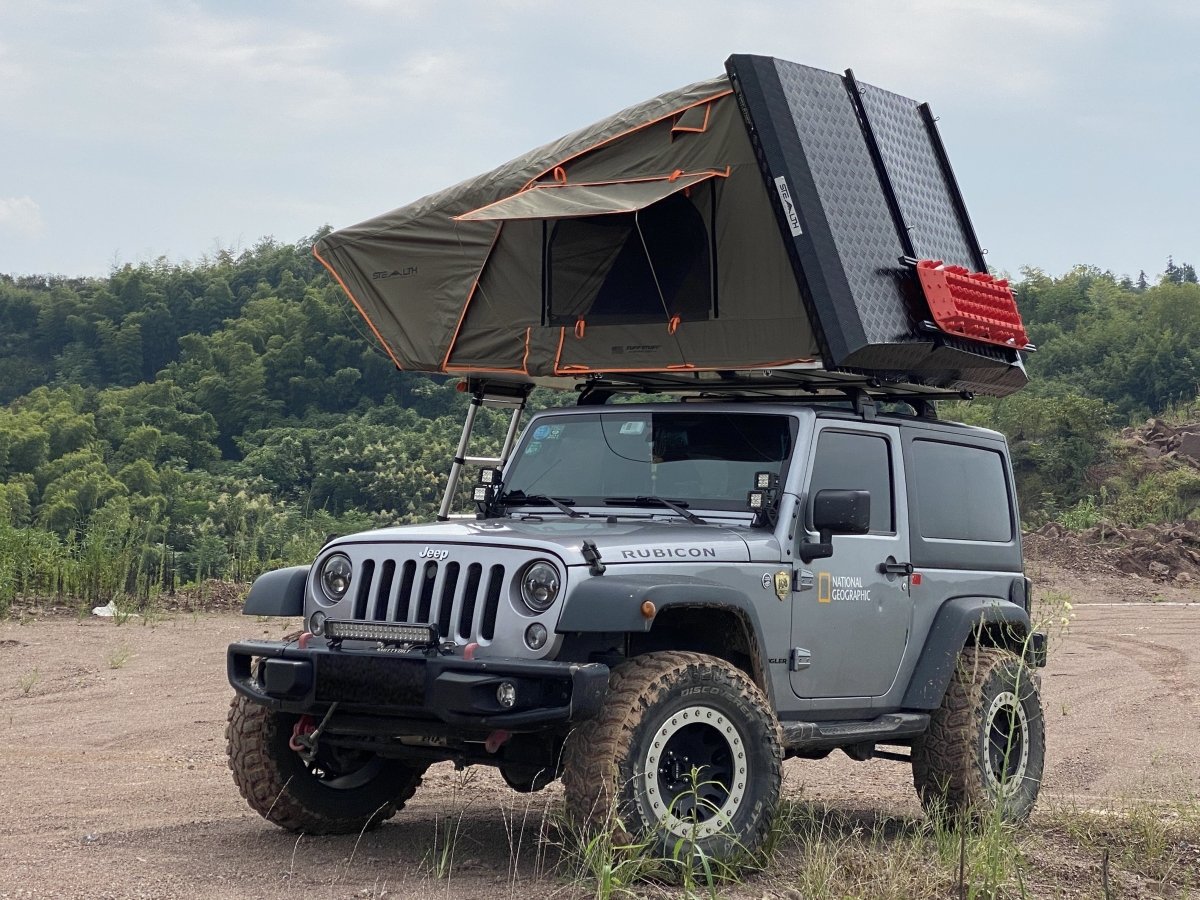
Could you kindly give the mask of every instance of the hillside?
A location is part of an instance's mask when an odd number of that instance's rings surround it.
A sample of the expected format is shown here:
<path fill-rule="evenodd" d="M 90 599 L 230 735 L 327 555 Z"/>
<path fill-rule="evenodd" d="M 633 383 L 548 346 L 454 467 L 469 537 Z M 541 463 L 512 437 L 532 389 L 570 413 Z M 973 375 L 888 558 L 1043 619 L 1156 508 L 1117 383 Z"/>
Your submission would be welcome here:
<path fill-rule="evenodd" d="M 308 560 L 328 534 L 432 515 L 458 432 L 461 400 L 452 381 L 395 371 L 310 251 L 313 238 L 290 245 L 267 240 L 236 256 L 226 252 L 198 263 L 126 265 L 104 278 L 0 278 L 0 612 L 19 593 L 70 595 L 91 603 L 124 593 L 143 600 L 158 590 L 211 577 L 247 580 L 268 566 Z M 1069 529 L 1184 521 L 1194 516 L 1200 496 L 1200 474 L 1184 452 L 1149 453 L 1121 428 L 1157 415 L 1166 429 L 1196 413 L 1200 366 L 1200 289 L 1192 266 L 1170 264 L 1156 285 L 1083 266 L 1057 278 L 1027 270 L 1016 290 L 1037 353 L 1030 356 L 1031 387 L 1012 398 L 943 405 L 942 415 L 1002 429 L 1011 439 L 1026 524 L 1060 521 Z M 500 438 L 500 422 L 488 418 L 481 433 L 494 442 Z"/>

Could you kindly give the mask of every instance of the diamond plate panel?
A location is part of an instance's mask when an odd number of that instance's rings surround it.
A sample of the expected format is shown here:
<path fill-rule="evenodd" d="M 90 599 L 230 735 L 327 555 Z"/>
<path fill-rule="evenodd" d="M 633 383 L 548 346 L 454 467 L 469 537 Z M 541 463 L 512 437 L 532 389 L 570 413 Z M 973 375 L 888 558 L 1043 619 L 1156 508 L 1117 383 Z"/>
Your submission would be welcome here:
<path fill-rule="evenodd" d="M 910 276 L 897 262 L 904 253 L 872 159 L 863 138 L 856 110 L 840 75 L 776 60 L 778 76 L 791 113 L 793 126 L 807 157 L 812 177 L 868 343 L 889 343 L 912 337 L 916 323 L 909 311 L 903 284 Z"/>
<path fill-rule="evenodd" d="M 952 188 L 947 182 L 918 107 L 912 100 L 870 85 L 860 85 L 862 99 L 918 258 L 937 259 L 973 270 L 977 268 L 975 253 L 951 197 Z"/>

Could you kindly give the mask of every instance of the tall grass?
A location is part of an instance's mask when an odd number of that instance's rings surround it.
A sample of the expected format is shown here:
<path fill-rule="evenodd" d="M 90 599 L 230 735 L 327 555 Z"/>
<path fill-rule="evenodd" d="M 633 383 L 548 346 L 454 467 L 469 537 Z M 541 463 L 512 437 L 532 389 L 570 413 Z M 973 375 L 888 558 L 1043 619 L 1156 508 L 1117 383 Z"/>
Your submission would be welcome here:
<path fill-rule="evenodd" d="M 343 534 L 376 524 L 367 516 L 333 516 L 321 511 L 309 514 L 258 498 L 233 497 L 226 505 L 214 504 L 194 526 L 174 527 L 158 510 L 136 511 L 126 502 L 111 502 L 92 515 L 81 527 L 62 536 L 43 528 L 14 526 L 0 517 L 0 617 L 6 614 L 14 602 L 76 604 L 81 608 L 115 601 L 142 610 L 162 594 L 191 583 L 214 579 L 247 582 L 268 569 L 309 563 L 331 534 Z"/>

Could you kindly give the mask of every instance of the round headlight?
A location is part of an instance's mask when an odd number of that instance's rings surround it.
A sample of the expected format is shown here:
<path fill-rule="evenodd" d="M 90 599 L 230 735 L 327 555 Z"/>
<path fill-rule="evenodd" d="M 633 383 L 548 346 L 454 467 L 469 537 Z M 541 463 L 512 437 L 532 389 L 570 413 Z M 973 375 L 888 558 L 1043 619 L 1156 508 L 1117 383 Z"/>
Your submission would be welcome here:
<path fill-rule="evenodd" d="M 521 595 L 524 602 L 531 610 L 537 613 L 545 612 L 554 602 L 559 592 L 560 585 L 558 571 L 548 562 L 540 561 L 527 566 L 521 578 Z"/>
<path fill-rule="evenodd" d="M 319 575 L 319 581 L 322 591 L 327 599 L 332 602 L 338 602 L 347 594 L 352 578 L 352 564 L 348 557 L 339 553 L 329 556 L 322 565 Z"/>

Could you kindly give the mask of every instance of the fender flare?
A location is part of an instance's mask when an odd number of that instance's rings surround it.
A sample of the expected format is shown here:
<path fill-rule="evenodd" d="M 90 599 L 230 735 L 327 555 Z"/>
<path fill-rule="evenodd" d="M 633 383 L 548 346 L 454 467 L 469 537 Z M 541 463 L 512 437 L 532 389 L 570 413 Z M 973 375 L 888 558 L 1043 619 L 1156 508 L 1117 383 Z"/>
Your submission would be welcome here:
<path fill-rule="evenodd" d="M 311 566 L 296 566 L 267 572 L 260 576 L 253 582 L 244 605 L 243 614 L 248 615 L 275 616 L 302 616 L 304 609 L 305 586 Z"/>
<path fill-rule="evenodd" d="M 661 575 L 607 575 L 586 580 L 569 594 L 555 629 L 560 633 L 579 632 L 649 632 L 658 613 L 673 607 L 717 607 L 736 610 L 747 619 L 761 645 L 762 635 L 754 605 L 746 595 L 726 585 L 696 577 L 676 576 L 665 582 Z M 642 614 L 641 607 L 648 599 L 656 608 L 655 616 L 648 619 Z"/>
<path fill-rule="evenodd" d="M 946 600 L 936 614 L 925 640 L 925 644 L 909 682 L 902 704 L 905 709 L 933 710 L 939 707 L 952 677 L 961 651 L 977 627 L 1008 626 L 1016 640 L 1024 640 L 1032 631 L 1029 615 L 1023 608 L 1007 600 L 993 597 L 959 597 Z"/>

